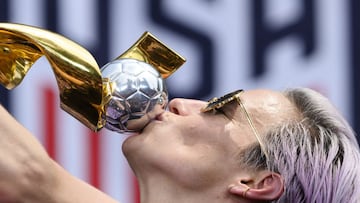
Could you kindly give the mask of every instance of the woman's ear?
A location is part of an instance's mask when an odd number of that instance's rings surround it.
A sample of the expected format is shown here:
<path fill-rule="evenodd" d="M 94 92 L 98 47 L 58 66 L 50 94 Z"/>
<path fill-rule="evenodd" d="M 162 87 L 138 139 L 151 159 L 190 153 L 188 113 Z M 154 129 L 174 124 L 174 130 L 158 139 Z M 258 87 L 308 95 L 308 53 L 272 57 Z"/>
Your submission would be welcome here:
<path fill-rule="evenodd" d="M 233 184 L 229 185 L 228 189 L 229 193 L 240 197 L 245 199 L 254 200 L 275 200 L 279 198 L 283 194 L 284 190 L 284 184 L 282 176 L 280 174 L 268 171 L 263 171 L 259 173 L 252 179 L 246 178 L 239 179 Z"/>

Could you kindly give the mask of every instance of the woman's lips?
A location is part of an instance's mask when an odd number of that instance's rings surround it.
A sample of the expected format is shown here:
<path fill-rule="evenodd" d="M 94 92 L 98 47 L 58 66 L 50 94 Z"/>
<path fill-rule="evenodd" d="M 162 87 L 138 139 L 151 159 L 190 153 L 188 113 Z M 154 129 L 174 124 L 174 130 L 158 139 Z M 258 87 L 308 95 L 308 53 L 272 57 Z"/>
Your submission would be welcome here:
<path fill-rule="evenodd" d="M 149 121 L 145 127 L 142 129 L 144 129 L 150 124 L 156 122 L 160 122 L 164 121 L 164 114 L 166 111 L 164 110 L 160 112 L 155 113 L 157 114 L 152 113 L 154 114 L 149 115 L 148 120 L 149 118 Z"/>
<path fill-rule="evenodd" d="M 159 121 L 163 121 L 163 116 L 164 112 L 161 113 L 157 115 L 156 114 L 155 120 Z"/>

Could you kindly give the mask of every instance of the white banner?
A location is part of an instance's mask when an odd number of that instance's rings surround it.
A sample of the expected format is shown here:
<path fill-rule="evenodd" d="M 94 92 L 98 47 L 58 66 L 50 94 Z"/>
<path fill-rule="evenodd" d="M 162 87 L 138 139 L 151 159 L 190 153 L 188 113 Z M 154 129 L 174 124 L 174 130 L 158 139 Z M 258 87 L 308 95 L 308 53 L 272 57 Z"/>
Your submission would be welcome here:
<path fill-rule="evenodd" d="M 45 7 L 46 1 L 36 0 L 14 0 L 10 2 L 10 22 L 24 23 L 45 28 L 49 19 L 56 23 L 57 32 L 79 43 L 91 51 L 97 46 L 96 53 L 109 53 L 105 56 L 109 61 L 119 55 L 132 45 L 144 31 L 149 31 L 186 58 L 187 62 L 175 73 L 167 81 L 171 96 L 191 97 L 202 99 L 218 96 L 235 89 L 267 88 L 281 90 L 290 87 L 302 86 L 314 88 L 328 96 L 347 118 L 351 118 L 351 95 L 349 91 L 351 84 L 348 39 L 349 33 L 348 2 L 339 0 L 302 1 L 260 0 L 234 0 L 212 1 L 177 0 L 166 1 L 156 0 L 67 0 L 55 1 L 57 6 L 50 11 Z M 41 58 L 33 67 L 23 82 L 11 95 L 11 110 L 18 120 L 31 130 L 48 149 L 53 157 L 74 175 L 96 186 L 121 202 L 138 202 L 138 196 L 133 176 L 121 152 L 121 145 L 126 136 L 102 130 L 100 135 L 92 135 L 84 126 L 64 112 L 60 110 L 58 92 L 55 79 L 50 66 L 45 58 Z M 51 19 L 48 13 L 56 11 L 56 19 Z M 98 59 L 104 56 L 93 55 Z"/>

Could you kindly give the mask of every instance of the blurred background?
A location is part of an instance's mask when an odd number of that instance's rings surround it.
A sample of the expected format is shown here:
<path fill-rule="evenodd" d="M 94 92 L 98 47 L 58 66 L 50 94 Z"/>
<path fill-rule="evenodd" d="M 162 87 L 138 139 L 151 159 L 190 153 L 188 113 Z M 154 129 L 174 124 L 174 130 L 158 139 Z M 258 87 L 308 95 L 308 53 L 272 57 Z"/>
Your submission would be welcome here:
<path fill-rule="evenodd" d="M 219 96 L 236 89 L 267 88 L 277 90 L 300 86 L 313 88 L 327 96 L 350 122 L 356 132 L 360 132 L 360 109 L 358 105 L 360 97 L 359 64 L 360 42 L 359 13 L 360 1 L 354 0 L 237 0 L 96 0 L 0 0 L 0 21 L 26 24 L 41 27 L 61 34 L 82 45 L 94 55 L 100 67 L 119 55 L 131 46 L 145 31 L 149 31 L 170 47 L 186 58 L 187 62 L 175 73 L 166 80 L 171 97 L 181 97 L 203 99 Z M 132 203 L 139 202 L 136 181 L 121 152 L 121 145 L 126 136 L 103 130 L 96 134 L 87 129 L 79 122 L 60 109 L 58 91 L 54 75 L 46 58 L 42 57 L 34 65 L 20 86 L 10 91 L 0 87 L 0 99 L 2 104 L 43 143 L 52 157 L 73 174 L 102 190 L 121 202 Z"/>

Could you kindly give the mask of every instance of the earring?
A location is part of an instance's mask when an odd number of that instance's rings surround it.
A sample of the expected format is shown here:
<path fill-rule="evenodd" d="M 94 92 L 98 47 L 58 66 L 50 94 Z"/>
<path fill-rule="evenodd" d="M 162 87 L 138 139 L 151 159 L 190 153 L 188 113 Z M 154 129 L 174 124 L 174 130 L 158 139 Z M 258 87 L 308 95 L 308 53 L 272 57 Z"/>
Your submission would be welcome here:
<path fill-rule="evenodd" d="M 243 195 L 244 198 L 246 198 L 246 194 L 250 189 L 250 187 L 247 187 L 245 191 L 244 191 L 242 195 Z"/>

